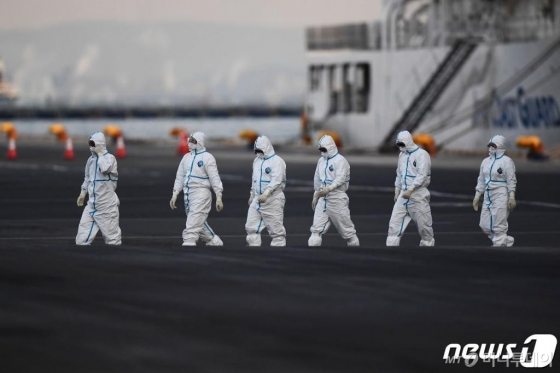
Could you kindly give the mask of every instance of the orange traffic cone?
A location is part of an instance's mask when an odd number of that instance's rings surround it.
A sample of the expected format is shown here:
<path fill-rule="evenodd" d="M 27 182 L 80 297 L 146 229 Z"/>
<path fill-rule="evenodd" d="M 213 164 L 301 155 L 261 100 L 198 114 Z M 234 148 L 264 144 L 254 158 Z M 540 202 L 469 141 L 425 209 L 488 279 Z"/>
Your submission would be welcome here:
<path fill-rule="evenodd" d="M 73 147 L 72 139 L 69 136 L 66 140 L 66 148 L 65 152 L 64 157 L 66 160 L 70 160 L 74 159 L 75 155 Z"/>
<path fill-rule="evenodd" d="M 179 144 L 177 150 L 178 155 L 182 155 L 180 156 L 187 154 L 189 151 L 187 139 L 187 134 L 183 131 L 182 130 L 179 136 L 180 139 Z"/>
<path fill-rule="evenodd" d="M 123 136 L 119 136 L 117 139 L 117 143 L 116 156 L 118 158 L 122 158 L 126 157 L 126 151 Z"/>
<path fill-rule="evenodd" d="M 15 138 L 11 138 L 10 137 L 8 146 L 7 159 L 10 160 L 16 160 L 17 158 L 16 143 Z"/>

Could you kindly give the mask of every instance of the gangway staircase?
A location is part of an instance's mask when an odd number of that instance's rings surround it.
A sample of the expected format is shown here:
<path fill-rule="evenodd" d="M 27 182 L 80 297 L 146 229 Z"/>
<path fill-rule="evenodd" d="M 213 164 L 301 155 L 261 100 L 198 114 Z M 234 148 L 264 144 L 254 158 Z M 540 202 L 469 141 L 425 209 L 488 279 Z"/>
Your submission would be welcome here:
<path fill-rule="evenodd" d="M 422 119 L 437 101 L 452 80 L 458 73 L 464 64 L 477 47 L 476 43 L 472 41 L 462 40 L 457 40 L 445 58 L 440 64 L 426 84 L 422 88 L 409 106 L 384 139 L 380 149 L 383 152 L 387 152 L 396 151 L 395 143 L 396 135 L 401 131 L 406 130 L 412 133 L 421 123 Z"/>

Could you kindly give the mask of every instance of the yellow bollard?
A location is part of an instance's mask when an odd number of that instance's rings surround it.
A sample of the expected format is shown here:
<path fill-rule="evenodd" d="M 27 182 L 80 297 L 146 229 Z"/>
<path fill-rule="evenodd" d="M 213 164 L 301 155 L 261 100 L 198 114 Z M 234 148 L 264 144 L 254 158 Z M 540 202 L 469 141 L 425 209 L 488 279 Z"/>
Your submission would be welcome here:
<path fill-rule="evenodd" d="M 249 130 L 241 130 L 239 134 L 239 138 L 247 140 L 247 145 L 249 149 L 253 149 L 253 147 L 254 143 L 259 136 L 255 131 Z"/>
<path fill-rule="evenodd" d="M 332 137 L 334 141 L 337 148 L 342 148 L 342 142 L 339 135 L 335 132 L 331 131 L 322 131 L 318 134 L 317 139 L 318 140 L 325 135 L 328 135 Z"/>
<path fill-rule="evenodd" d="M 530 135 L 522 136 L 517 138 L 516 145 L 521 148 L 528 148 L 529 150 L 527 157 L 529 159 L 540 160 L 547 159 L 549 155 L 546 155 L 544 146 L 541 140 L 538 136 Z"/>
<path fill-rule="evenodd" d="M 432 157 L 436 155 L 437 151 L 435 143 L 431 135 L 424 133 L 421 133 L 413 135 L 413 141 L 418 145 L 428 152 Z"/>
<path fill-rule="evenodd" d="M 109 136 L 115 140 L 115 141 L 120 137 L 122 136 L 122 132 L 120 128 L 118 126 L 114 125 L 107 125 L 104 129 L 103 131 L 105 135 Z"/>
<path fill-rule="evenodd" d="M 517 138 L 516 146 L 523 148 L 528 148 L 536 152 L 543 153 L 544 153 L 544 147 L 541 140 L 538 136 L 528 135 L 530 136 L 521 136 Z"/>
<path fill-rule="evenodd" d="M 17 132 L 15 126 L 10 122 L 5 122 L 0 125 L 0 130 L 1 132 L 5 132 L 8 139 L 17 139 Z"/>
<path fill-rule="evenodd" d="M 60 142 L 66 142 L 68 136 L 65 129 L 64 125 L 63 125 L 59 123 L 54 123 L 56 124 L 52 124 L 49 128 L 49 132 L 57 136 L 57 140 Z"/>
<path fill-rule="evenodd" d="M 183 134 L 185 134 L 188 138 L 188 132 L 186 129 L 178 127 L 173 127 L 169 132 L 169 136 L 174 137 L 179 137 Z"/>

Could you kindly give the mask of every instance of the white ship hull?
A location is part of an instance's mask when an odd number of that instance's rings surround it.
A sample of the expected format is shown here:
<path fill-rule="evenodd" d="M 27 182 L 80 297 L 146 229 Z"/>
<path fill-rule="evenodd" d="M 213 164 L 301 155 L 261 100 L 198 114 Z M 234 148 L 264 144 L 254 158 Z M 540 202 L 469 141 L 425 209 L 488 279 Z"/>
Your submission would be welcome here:
<path fill-rule="evenodd" d="M 315 130 L 328 130 L 337 132 L 345 146 L 375 149 L 390 144 L 391 139 L 399 130 L 409 129 L 415 133 L 427 133 L 433 136 L 437 145 L 447 149 L 470 150 L 480 149 L 492 135 L 499 133 L 506 137 L 511 146 L 519 135 L 539 135 L 547 148 L 560 148 L 560 0 L 522 0 L 515 2 L 491 2 L 475 0 L 418 1 L 408 0 L 385 0 L 383 20 L 371 23 L 311 28 L 307 30 L 309 83 L 305 106 L 307 115 Z"/>
<path fill-rule="evenodd" d="M 492 92 L 524 69 L 555 40 L 548 39 L 535 42 L 491 45 L 483 44 L 479 45 L 424 119 L 416 132 L 427 132 L 432 134 L 437 144 L 444 144 L 446 149 L 472 150 L 483 147 L 488 138 L 497 133 L 504 135 L 511 144 L 519 135 L 530 134 L 540 136 L 547 148 L 560 146 L 560 48 L 544 61 L 541 65 L 504 94 L 496 95 Z M 342 51 L 309 53 L 309 65 L 369 62 L 371 67 L 370 90 L 367 113 L 326 113 L 329 103 L 328 93 L 325 87 L 309 94 L 308 98 L 315 106 L 315 118 L 322 128 L 336 132 L 347 147 L 378 148 L 385 137 L 448 52 L 450 47 L 389 51 Z M 489 110 L 474 110 L 485 98 L 492 97 L 494 103 Z M 452 124 L 447 129 L 432 131 L 442 124 Z"/>

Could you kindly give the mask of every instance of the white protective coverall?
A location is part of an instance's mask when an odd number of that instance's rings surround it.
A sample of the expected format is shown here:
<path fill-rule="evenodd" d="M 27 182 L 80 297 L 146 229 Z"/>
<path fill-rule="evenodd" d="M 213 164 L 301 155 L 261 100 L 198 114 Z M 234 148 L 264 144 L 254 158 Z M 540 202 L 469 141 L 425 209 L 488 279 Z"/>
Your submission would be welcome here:
<path fill-rule="evenodd" d="M 350 166 L 347 160 L 339 153 L 334 140 L 331 136 L 325 135 L 319 140 L 318 148 L 324 148 L 328 151 L 322 154 L 317 165 L 314 177 L 314 194 L 312 206 L 314 209 L 314 217 L 313 224 L 310 229 L 311 235 L 308 241 L 308 246 L 320 246 L 322 242 L 322 235 L 326 233 L 332 224 L 333 224 L 339 233 L 347 242 L 348 246 L 359 246 L 359 240 L 356 234 L 355 227 L 351 219 L 349 207 L 349 199 L 346 193 L 349 187 L 350 177 Z M 326 195 L 320 196 L 322 189 Z"/>
<path fill-rule="evenodd" d="M 82 191 L 78 200 L 78 206 L 82 206 L 85 194 L 89 193 L 89 198 L 80 221 L 76 238 L 76 245 L 90 245 L 100 229 L 106 244 L 121 245 L 121 230 L 119 226 L 119 208 L 120 202 L 116 192 L 118 176 L 116 158 L 107 151 L 104 133 L 96 132 L 89 138 L 95 142 L 95 147 L 89 147 L 93 155 L 87 159 L 85 170 L 85 177 L 81 187 Z"/>
<path fill-rule="evenodd" d="M 249 246 L 261 246 L 261 232 L 265 227 L 272 239 L 271 246 L 286 246 L 286 232 L 283 222 L 284 215 L 285 197 L 283 191 L 286 184 L 286 165 L 283 159 L 276 155 L 273 147 L 269 139 L 265 136 L 259 136 L 254 144 L 254 150 L 259 149 L 263 151 L 263 155 L 258 155 L 253 162 L 252 183 L 247 220 L 245 227 L 247 234 L 246 240 Z"/>
<path fill-rule="evenodd" d="M 183 241 L 183 246 L 195 246 L 200 237 L 208 246 L 222 246 L 223 243 L 219 237 L 212 229 L 207 222 L 207 218 L 211 209 L 212 199 L 212 189 L 214 190 L 217 200 L 221 200 L 223 190 L 223 186 L 219 174 L 215 158 L 205 150 L 205 135 L 201 132 L 192 133 L 192 138 L 196 139 L 196 144 L 189 142 L 188 144 L 190 152 L 183 156 L 177 171 L 172 193 L 176 196 L 182 189 L 184 193 L 184 200 L 185 212 L 187 216 L 186 227 L 183 231 L 182 235 Z"/>
<path fill-rule="evenodd" d="M 390 221 L 386 246 L 399 246 L 401 238 L 411 220 L 415 221 L 421 238 L 420 246 L 435 246 L 435 241 L 432 226 L 432 219 L 430 205 L 430 194 L 427 188 L 431 179 L 431 160 L 429 154 L 414 143 L 411 134 L 407 131 L 402 131 L 397 136 L 397 143 L 404 143 L 405 146 L 400 148 L 395 184 L 395 202 Z"/>
<path fill-rule="evenodd" d="M 514 237 L 507 236 L 508 224 L 507 220 L 510 212 L 515 206 L 516 177 L 515 170 L 515 165 L 512 159 L 505 155 L 505 137 L 498 135 L 491 138 L 489 141 L 497 146 L 496 150 L 491 150 L 489 156 L 482 161 L 476 189 L 477 196 L 484 194 L 484 200 L 481 213 L 480 222 L 480 226 L 492 241 L 494 246 L 512 246 L 514 242 Z M 478 209 L 478 197 L 475 197 L 476 205 Z"/>

